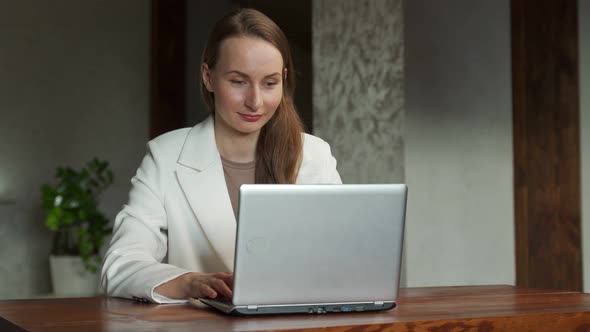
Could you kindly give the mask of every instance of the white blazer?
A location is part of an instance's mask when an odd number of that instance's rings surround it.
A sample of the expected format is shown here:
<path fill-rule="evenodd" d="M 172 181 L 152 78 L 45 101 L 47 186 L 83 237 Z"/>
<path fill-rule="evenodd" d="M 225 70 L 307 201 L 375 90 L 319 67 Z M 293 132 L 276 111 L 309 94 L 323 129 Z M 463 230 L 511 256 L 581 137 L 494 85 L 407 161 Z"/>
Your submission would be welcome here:
<path fill-rule="evenodd" d="M 190 271 L 209 273 L 229 271 L 233 270 L 236 223 L 225 181 L 221 160 L 215 142 L 213 116 L 194 127 L 176 130 L 158 137 L 147 144 L 147 153 L 133 178 L 128 203 L 116 217 L 112 239 L 105 256 L 101 277 L 103 289 L 111 296 L 145 299 L 155 302 L 181 302 L 164 298 L 153 291 L 159 285 Z M 303 157 L 296 183 L 303 184 L 342 183 L 336 168 L 336 162 L 326 142 L 312 135 L 303 134 Z"/>

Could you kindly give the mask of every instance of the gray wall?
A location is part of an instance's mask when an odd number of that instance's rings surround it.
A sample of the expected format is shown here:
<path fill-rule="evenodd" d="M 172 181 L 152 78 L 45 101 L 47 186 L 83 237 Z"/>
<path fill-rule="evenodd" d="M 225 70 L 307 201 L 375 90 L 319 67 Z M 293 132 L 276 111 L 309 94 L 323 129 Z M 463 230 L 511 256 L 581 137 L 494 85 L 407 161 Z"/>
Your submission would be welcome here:
<path fill-rule="evenodd" d="M 313 82 L 314 133 L 328 141 L 339 164 L 338 168 L 344 183 L 404 182 L 404 122 L 403 25 L 401 0 L 315 0 L 312 2 Z"/>
<path fill-rule="evenodd" d="M 510 13 L 508 0 L 450 0 L 446 1 L 426 0 L 412 0 L 404 2 L 406 82 L 405 174 L 409 189 L 406 235 L 406 274 L 408 286 L 489 284 L 513 284 L 515 280 L 513 198 L 511 104 Z"/>
<path fill-rule="evenodd" d="M 110 161 L 117 181 L 103 196 L 102 208 L 111 219 L 127 199 L 129 181 L 142 157 L 148 137 L 149 31 L 149 2 L 141 0 L 88 0 L 84 1 L 70 0 L 46 1 L 21 0 L 0 2 L 0 38 L 2 45 L 0 56 L 0 150 L 0 233 L 0 298 L 25 297 L 49 292 L 48 254 L 51 235 L 45 227 L 39 199 L 41 183 L 52 182 L 56 165 L 80 166 L 94 156 Z"/>
<path fill-rule="evenodd" d="M 579 34 L 578 38 L 579 42 L 580 86 L 580 103 L 581 159 L 582 193 L 582 224 L 584 283 L 584 292 L 590 292 L 590 94 L 588 93 L 590 90 L 590 1 L 584 0 L 579 0 Z"/>

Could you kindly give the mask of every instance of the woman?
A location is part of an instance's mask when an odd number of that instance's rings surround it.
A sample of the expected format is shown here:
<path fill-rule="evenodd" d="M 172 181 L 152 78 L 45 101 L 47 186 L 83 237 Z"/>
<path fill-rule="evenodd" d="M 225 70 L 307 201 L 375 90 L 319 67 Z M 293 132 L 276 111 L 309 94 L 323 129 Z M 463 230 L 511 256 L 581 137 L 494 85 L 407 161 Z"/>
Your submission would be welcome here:
<path fill-rule="evenodd" d="M 216 24 L 209 38 L 202 59 L 202 95 L 212 115 L 208 119 L 192 128 L 181 129 L 163 135 L 149 142 L 146 155 L 132 180 L 129 202 L 116 217 L 112 241 L 106 254 L 102 274 L 102 285 L 109 295 L 163 303 L 183 302 L 190 297 L 231 297 L 232 276 L 234 253 L 238 188 L 243 183 L 281 183 L 294 184 L 341 183 L 328 143 L 316 137 L 302 133 L 302 125 L 293 105 L 294 70 L 287 40 L 278 26 L 262 13 L 251 9 L 242 9 L 223 18 Z"/>

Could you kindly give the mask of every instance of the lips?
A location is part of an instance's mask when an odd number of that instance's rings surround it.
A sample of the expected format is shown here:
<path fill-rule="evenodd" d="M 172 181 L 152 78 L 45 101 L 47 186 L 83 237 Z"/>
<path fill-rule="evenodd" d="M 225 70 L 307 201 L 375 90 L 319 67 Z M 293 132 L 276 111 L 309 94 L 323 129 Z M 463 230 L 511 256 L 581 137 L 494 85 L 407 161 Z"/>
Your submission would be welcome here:
<path fill-rule="evenodd" d="M 255 122 L 259 120 L 262 116 L 263 115 L 258 115 L 246 114 L 238 113 L 243 120 L 249 122 Z"/>

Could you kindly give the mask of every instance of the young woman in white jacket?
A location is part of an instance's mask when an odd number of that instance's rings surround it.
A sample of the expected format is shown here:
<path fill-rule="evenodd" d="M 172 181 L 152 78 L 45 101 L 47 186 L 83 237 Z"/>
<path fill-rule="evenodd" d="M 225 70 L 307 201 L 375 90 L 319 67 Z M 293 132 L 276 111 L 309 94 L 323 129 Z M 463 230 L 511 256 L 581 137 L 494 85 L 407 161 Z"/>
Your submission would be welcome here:
<path fill-rule="evenodd" d="M 319 138 L 303 133 L 302 124 L 293 104 L 294 70 L 288 43 L 284 34 L 276 24 L 265 15 L 253 9 L 242 9 L 224 17 L 213 27 L 202 58 L 202 95 L 211 113 L 210 117 L 194 127 L 169 132 L 148 142 L 146 155 L 133 178 L 128 202 L 116 217 L 112 240 L 105 256 L 101 279 L 103 287 L 109 295 L 162 303 L 178 303 L 193 297 L 231 297 L 236 226 L 237 197 L 239 186 L 245 183 L 315 184 L 322 183 L 341 183 L 329 145 Z"/>

